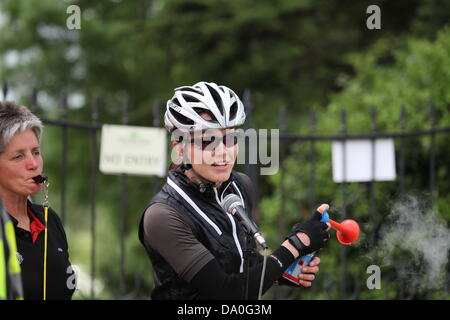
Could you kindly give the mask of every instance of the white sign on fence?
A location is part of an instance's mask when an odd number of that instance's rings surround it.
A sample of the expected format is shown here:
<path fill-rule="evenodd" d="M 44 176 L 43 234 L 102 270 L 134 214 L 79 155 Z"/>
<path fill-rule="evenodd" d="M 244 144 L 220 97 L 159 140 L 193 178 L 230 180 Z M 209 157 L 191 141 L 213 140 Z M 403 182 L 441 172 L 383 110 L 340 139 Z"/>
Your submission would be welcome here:
<path fill-rule="evenodd" d="M 167 165 L 166 161 L 167 153 L 167 141 L 165 129 L 144 127 L 117 125 L 103 125 L 102 130 L 100 160 L 100 172 L 108 174 L 152 175 L 163 177 L 167 171 Z"/>
<path fill-rule="evenodd" d="M 396 179 L 395 154 L 394 139 L 377 139 L 372 142 L 371 140 L 345 140 L 345 160 L 344 157 L 344 144 L 341 140 L 333 142 L 332 149 L 333 180 L 338 183 L 345 182 L 365 182 L 373 180 L 376 181 L 391 181 Z M 375 156 L 372 158 L 372 149 L 374 149 Z M 374 160 L 374 168 L 372 165 L 372 160 Z M 344 170 L 344 160 L 345 162 L 345 173 Z"/>

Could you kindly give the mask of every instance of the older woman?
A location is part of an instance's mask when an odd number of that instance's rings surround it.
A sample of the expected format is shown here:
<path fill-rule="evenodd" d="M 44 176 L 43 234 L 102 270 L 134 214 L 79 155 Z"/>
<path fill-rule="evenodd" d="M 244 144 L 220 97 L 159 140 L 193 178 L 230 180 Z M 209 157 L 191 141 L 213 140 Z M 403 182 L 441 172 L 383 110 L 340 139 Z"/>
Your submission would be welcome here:
<path fill-rule="evenodd" d="M 2 102 L 0 106 L 0 195 L 4 208 L 9 215 L 15 226 L 17 246 L 17 258 L 21 267 L 22 279 L 25 299 L 44 299 L 44 234 L 45 226 L 43 210 L 43 206 L 31 202 L 28 197 L 41 192 L 41 184 L 32 179 L 42 174 L 43 162 L 40 151 L 40 139 L 43 128 L 41 121 L 26 108 L 11 102 Z M 72 282 L 73 272 L 69 262 L 68 245 L 66 235 L 59 217 L 53 210 L 48 209 L 47 233 L 46 290 L 45 299 L 71 299 L 74 291 L 74 287 Z"/>

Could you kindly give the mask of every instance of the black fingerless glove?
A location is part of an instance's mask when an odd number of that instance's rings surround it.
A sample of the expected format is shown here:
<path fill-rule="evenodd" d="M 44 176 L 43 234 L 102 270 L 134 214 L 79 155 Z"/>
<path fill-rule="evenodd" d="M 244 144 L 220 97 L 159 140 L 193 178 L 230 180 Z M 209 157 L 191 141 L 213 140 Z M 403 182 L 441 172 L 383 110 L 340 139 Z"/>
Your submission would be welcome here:
<path fill-rule="evenodd" d="M 328 227 L 326 223 L 319 221 L 322 219 L 322 215 L 320 212 L 316 211 L 309 219 L 303 222 L 294 225 L 291 231 L 292 233 L 286 238 L 299 252 L 300 256 L 302 256 L 311 253 L 324 247 L 326 240 L 330 239 L 330 234 L 326 231 L 327 227 Z M 296 235 L 297 232 L 302 232 L 309 236 L 310 242 L 309 246 L 304 245 Z"/>

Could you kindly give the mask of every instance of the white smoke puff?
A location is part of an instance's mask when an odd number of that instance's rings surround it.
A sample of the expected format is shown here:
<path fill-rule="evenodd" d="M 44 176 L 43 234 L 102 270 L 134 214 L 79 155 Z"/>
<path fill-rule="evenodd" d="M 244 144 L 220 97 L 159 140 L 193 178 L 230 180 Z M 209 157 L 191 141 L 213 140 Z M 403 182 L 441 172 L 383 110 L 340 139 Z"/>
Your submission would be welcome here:
<path fill-rule="evenodd" d="M 396 267 L 399 274 L 403 279 L 407 279 L 410 287 L 422 289 L 442 289 L 445 284 L 445 271 L 448 260 L 448 255 L 450 248 L 450 231 L 446 227 L 446 223 L 435 211 L 426 209 L 415 197 L 407 196 L 405 199 L 394 204 L 391 214 L 387 218 L 386 223 L 380 232 L 381 238 L 379 249 L 383 257 L 383 263 L 389 265 Z"/>

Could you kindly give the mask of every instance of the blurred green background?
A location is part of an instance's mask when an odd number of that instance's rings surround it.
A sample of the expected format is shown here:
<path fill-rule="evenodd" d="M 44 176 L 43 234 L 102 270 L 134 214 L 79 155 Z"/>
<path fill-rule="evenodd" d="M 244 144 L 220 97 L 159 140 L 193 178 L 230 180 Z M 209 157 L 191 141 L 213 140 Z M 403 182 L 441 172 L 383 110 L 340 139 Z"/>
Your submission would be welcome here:
<path fill-rule="evenodd" d="M 347 132 L 354 134 L 371 133 L 370 110 L 376 110 L 376 132 L 394 132 L 429 129 L 431 125 L 441 128 L 450 127 L 450 2 L 445 0 L 381 1 L 240 0 L 236 1 L 202 0 L 138 0 L 123 1 L 0 0 L 0 81 L 8 86 L 8 98 L 30 106 L 33 88 L 37 88 L 38 117 L 57 120 L 63 116 L 61 105 L 63 95 L 67 94 L 68 120 L 90 123 L 93 97 L 99 98 L 99 123 L 122 124 L 122 106 L 126 98 L 129 105 L 129 125 L 152 126 L 154 105 L 158 100 L 163 105 L 172 96 L 173 88 L 202 81 L 210 81 L 230 86 L 242 97 L 246 89 L 251 93 L 253 108 L 250 126 L 257 128 L 280 128 L 280 110 L 287 109 L 287 132 L 300 135 L 310 133 L 310 111 L 317 113 L 317 133 L 322 136 L 341 133 L 341 109 L 347 110 Z M 450 299 L 448 263 L 445 270 L 447 282 L 434 288 L 404 285 L 412 275 L 401 276 L 396 266 L 410 263 L 407 253 L 398 253 L 395 261 L 382 267 L 381 290 L 366 289 L 367 267 L 373 263 L 381 265 L 381 258 L 370 259 L 369 234 L 380 229 L 400 195 L 398 181 L 376 183 L 373 189 L 377 216 L 375 226 L 369 215 L 369 185 L 361 183 L 347 184 L 346 216 L 360 221 L 362 229 L 361 239 L 353 246 L 345 249 L 334 239 L 321 254 L 321 271 L 312 289 L 273 288 L 263 297 L 289 299 Z M 162 185 L 164 179 L 145 177 L 127 177 L 124 282 L 120 284 L 120 244 L 121 177 L 99 174 L 97 184 L 96 260 L 95 299 L 147 299 L 153 286 L 151 265 L 137 237 L 138 222 L 156 184 Z M 315 195 L 316 203 L 311 203 L 311 161 L 310 144 L 302 142 L 287 143 L 283 171 L 271 176 L 259 176 L 258 223 L 273 249 L 284 238 L 293 223 L 306 217 L 316 204 L 331 203 L 331 215 L 339 221 L 343 202 L 342 186 L 332 181 L 330 141 L 316 142 L 317 153 Z M 81 276 L 75 299 L 90 299 L 91 241 L 91 165 L 90 132 L 68 128 L 67 198 L 65 223 L 72 263 L 78 266 Z M 430 136 L 418 136 L 405 140 L 405 172 L 404 191 L 422 199 L 427 209 L 437 212 L 448 228 L 450 217 L 450 133 L 435 134 L 435 185 L 430 193 Z M 61 128 L 47 124 L 43 141 L 44 168 L 51 178 L 50 203 L 57 212 L 61 207 Z M 381 8 L 381 30 L 368 30 L 366 8 L 374 3 Z M 65 24 L 70 16 L 65 10 L 75 3 L 81 10 L 80 30 L 69 30 Z M 430 122 L 429 105 L 435 107 L 435 124 Z M 404 127 L 400 123 L 400 111 L 403 106 L 406 116 Z M 343 249 L 347 258 L 342 265 Z M 285 202 L 281 209 L 281 196 Z"/>

